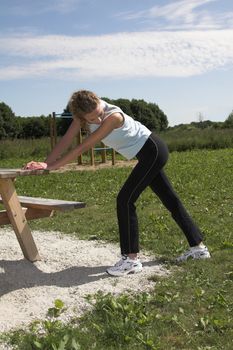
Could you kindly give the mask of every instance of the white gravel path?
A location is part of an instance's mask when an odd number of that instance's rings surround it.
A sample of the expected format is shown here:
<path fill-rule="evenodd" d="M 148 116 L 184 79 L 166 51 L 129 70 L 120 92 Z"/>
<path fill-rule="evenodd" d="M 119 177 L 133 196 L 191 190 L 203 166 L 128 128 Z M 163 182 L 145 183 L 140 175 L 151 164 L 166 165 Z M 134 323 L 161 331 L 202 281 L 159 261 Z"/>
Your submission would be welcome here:
<path fill-rule="evenodd" d="M 45 318 L 48 307 L 54 307 L 54 299 L 60 299 L 65 303 L 67 310 L 62 317 L 65 321 L 71 317 L 79 315 L 88 307 L 84 295 L 93 294 L 100 290 L 105 293 L 110 292 L 115 294 L 130 291 L 147 291 L 153 287 L 155 283 L 147 278 L 154 275 L 166 275 L 170 272 L 154 258 L 146 254 L 141 254 L 141 259 L 144 264 L 143 273 L 119 278 L 110 277 L 105 273 L 106 267 L 114 264 L 119 257 L 119 249 L 118 245 L 95 241 L 89 241 L 79 240 L 74 237 L 54 232 L 32 232 L 40 253 L 42 260 L 35 263 L 31 263 L 23 258 L 18 242 L 12 230 L 0 228 L 0 332 L 28 325 L 32 320 Z"/>

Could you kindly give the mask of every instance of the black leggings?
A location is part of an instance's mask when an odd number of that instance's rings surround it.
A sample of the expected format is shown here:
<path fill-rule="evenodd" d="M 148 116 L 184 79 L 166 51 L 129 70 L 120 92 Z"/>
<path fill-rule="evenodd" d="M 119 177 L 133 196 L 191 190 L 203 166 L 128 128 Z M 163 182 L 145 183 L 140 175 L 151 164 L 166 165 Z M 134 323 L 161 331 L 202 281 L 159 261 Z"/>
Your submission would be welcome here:
<path fill-rule="evenodd" d="M 191 247 L 197 245 L 202 241 L 202 236 L 200 230 L 187 212 L 164 172 L 162 169 L 168 158 L 168 151 L 167 147 L 161 139 L 157 135 L 151 134 L 149 138 L 136 156 L 138 160 L 138 162 L 121 189 L 117 197 L 117 212 L 120 238 L 121 254 L 138 253 L 139 251 L 139 241 L 138 224 L 135 203 L 139 196 L 147 186 L 150 186 L 153 191 L 160 199 L 164 205 L 170 212 L 173 218 L 184 233 Z"/>

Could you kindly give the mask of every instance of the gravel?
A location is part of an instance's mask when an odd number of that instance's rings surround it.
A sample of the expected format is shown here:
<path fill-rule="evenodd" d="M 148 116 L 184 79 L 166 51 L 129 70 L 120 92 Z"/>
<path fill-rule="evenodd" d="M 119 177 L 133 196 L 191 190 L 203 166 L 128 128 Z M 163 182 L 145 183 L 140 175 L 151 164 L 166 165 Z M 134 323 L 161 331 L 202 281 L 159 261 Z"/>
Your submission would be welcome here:
<path fill-rule="evenodd" d="M 35 319 L 45 319 L 48 308 L 53 307 L 55 299 L 60 299 L 64 302 L 67 309 L 62 315 L 62 320 L 67 321 L 72 317 L 81 315 L 88 307 L 85 296 L 99 291 L 116 294 L 127 292 L 137 292 L 148 291 L 153 288 L 155 284 L 149 277 L 156 275 L 168 275 L 169 271 L 152 256 L 143 252 L 140 256 L 144 266 L 142 273 L 118 278 L 109 276 L 105 271 L 107 267 L 113 265 L 120 258 L 118 245 L 97 241 L 80 240 L 70 235 L 66 235 L 56 232 L 32 232 L 41 256 L 41 261 L 32 263 L 24 259 L 17 240 L 13 231 L 5 228 L 0 230 L 0 332 L 7 331 L 21 327 L 25 327 Z"/>

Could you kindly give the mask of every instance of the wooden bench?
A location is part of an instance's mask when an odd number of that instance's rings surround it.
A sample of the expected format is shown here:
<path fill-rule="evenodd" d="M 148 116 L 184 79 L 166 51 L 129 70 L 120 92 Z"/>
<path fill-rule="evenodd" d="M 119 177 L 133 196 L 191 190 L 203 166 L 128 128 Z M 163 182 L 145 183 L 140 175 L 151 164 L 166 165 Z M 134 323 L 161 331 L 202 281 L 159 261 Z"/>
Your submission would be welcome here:
<path fill-rule="evenodd" d="M 41 218 L 45 217 L 49 217 L 53 215 L 54 211 L 62 211 L 60 212 L 68 211 L 85 207 L 87 205 L 83 202 L 69 201 L 63 200 L 59 200 L 43 198 L 36 197 L 18 196 L 19 201 L 21 204 L 24 213 L 27 220 L 32 220 Z M 2 210 L 0 213 L 0 225 L 11 224 L 6 210 Z M 0 197 L 0 203 L 3 203 L 1 196 Z"/>
<path fill-rule="evenodd" d="M 58 211 L 65 211 L 85 207 L 85 203 L 79 202 L 30 197 L 18 196 L 15 187 L 14 182 L 17 177 L 33 175 L 35 178 L 35 182 L 38 175 L 45 175 L 49 174 L 49 170 L 35 170 L 13 169 L 0 169 L 0 203 L 3 203 L 4 210 L 0 211 L 0 225 L 11 224 L 22 251 L 25 258 L 32 262 L 40 260 L 40 256 L 32 235 L 28 220 L 36 219 L 51 216 L 55 210 Z"/>

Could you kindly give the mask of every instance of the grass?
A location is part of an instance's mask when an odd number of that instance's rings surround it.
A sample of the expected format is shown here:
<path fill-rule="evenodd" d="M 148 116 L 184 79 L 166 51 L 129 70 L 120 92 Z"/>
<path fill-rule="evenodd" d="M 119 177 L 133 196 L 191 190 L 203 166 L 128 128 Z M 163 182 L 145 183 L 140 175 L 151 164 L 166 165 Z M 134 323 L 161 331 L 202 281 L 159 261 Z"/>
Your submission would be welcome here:
<path fill-rule="evenodd" d="M 183 129 L 182 128 L 172 128 L 161 133 L 162 138 L 167 142 L 170 152 L 177 151 L 183 151 L 197 149 L 215 149 L 228 148 L 233 147 L 233 129 L 217 129 L 211 128 L 200 129 L 190 126 Z"/>
<path fill-rule="evenodd" d="M 183 151 L 197 149 L 212 149 L 233 148 L 233 129 L 230 128 L 226 129 L 217 129 L 211 128 L 199 129 L 191 126 L 183 128 L 172 128 L 160 133 L 162 137 L 166 142 L 169 148 L 170 152 L 177 151 Z M 0 140 L 0 158 L 5 160 L 14 158 L 17 153 L 17 158 L 28 160 L 32 158 L 40 158 L 44 161 L 45 156 L 50 152 L 51 146 L 50 138 L 45 137 L 40 139 L 32 139 L 26 140 L 22 139 L 8 140 Z M 83 156 L 84 162 L 90 162 L 90 157 L 88 153 Z M 100 160 L 100 152 L 95 152 L 95 157 Z M 122 157 L 117 153 L 118 158 L 122 159 Z"/>
<path fill-rule="evenodd" d="M 32 325 L 28 331 L 22 330 L 2 336 L 5 341 L 9 341 L 17 350 L 48 349 L 77 349 L 114 350 L 118 349 L 189 350 L 231 350 L 233 335 L 233 267 L 232 258 L 233 242 L 232 223 L 233 179 L 232 170 L 233 148 L 220 150 L 198 150 L 179 153 L 173 152 L 166 167 L 166 171 L 185 205 L 203 231 L 206 242 L 212 253 L 212 259 L 205 261 L 189 261 L 176 269 L 169 278 L 153 277 L 156 283 L 153 292 L 134 295 L 123 295 L 116 297 L 99 293 L 88 301 L 93 304 L 93 309 L 67 325 L 60 323 L 57 318 L 50 315 L 47 319 Z M 131 170 L 127 168 L 118 169 L 113 167 L 92 172 L 79 172 L 53 173 L 47 176 L 38 177 L 35 184 L 33 177 L 18 178 L 16 182 L 18 194 L 85 201 L 88 207 L 75 212 L 58 214 L 53 218 L 39 220 L 32 224 L 33 229 L 57 230 L 86 239 L 103 239 L 107 241 L 118 241 L 118 232 L 115 214 L 115 196 Z M 173 258 L 187 247 L 187 243 L 179 229 L 156 197 L 148 188 L 141 196 L 137 203 L 140 228 L 140 239 L 141 247 L 159 255 L 169 267 L 175 265 Z M 1 166 L 20 166 L 25 159 L 13 159 L 3 160 Z M 57 314 L 62 311 L 63 305 L 58 303 L 55 307 Z"/>

